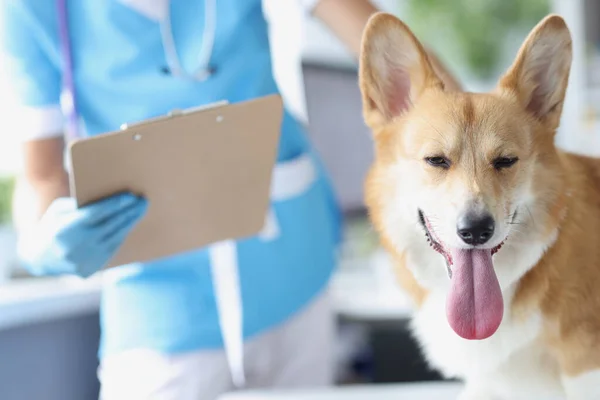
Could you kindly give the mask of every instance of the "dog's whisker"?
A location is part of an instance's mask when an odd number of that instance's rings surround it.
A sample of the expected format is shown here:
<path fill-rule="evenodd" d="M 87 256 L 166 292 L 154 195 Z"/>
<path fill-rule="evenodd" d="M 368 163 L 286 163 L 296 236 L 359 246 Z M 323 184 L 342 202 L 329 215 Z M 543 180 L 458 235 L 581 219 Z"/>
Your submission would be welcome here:
<path fill-rule="evenodd" d="M 419 116 L 421 120 L 429 125 L 440 137 L 443 141 L 444 142 L 440 142 L 436 141 L 438 144 L 443 145 L 446 141 L 446 139 L 441 131 L 437 128 L 427 119 L 423 116 Z"/>
<path fill-rule="evenodd" d="M 535 220 L 531 211 L 529 207 L 530 206 L 525 205 L 525 209 L 526 209 L 532 222 L 535 228 Z"/>

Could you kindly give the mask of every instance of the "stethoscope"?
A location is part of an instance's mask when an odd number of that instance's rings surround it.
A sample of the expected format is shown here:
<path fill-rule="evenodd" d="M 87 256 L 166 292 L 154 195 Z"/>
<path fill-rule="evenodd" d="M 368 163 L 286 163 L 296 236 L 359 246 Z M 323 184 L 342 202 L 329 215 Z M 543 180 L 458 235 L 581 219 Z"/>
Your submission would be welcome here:
<path fill-rule="evenodd" d="M 243 346 L 243 320 L 236 245 L 234 241 L 226 241 L 212 245 L 209 249 L 217 306 L 226 355 L 234 385 L 241 387 L 245 385 Z M 194 72 L 188 73 L 182 66 L 176 48 L 171 27 L 170 13 L 168 11 L 160 25 L 161 37 L 165 51 L 165 57 L 172 76 L 193 81 L 206 81 L 214 71 L 209 65 L 215 38 L 217 18 L 216 0 L 205 0 L 205 23 L 201 48 L 198 58 L 199 65 Z M 59 36 L 64 65 L 61 98 L 61 106 L 63 113 L 67 119 L 66 134 L 69 139 L 73 140 L 83 135 L 78 120 L 78 110 L 75 96 L 74 73 L 71 44 L 69 36 L 67 7 L 66 0 L 57 0 Z"/>
<path fill-rule="evenodd" d="M 201 48 L 198 57 L 198 67 L 192 74 L 188 73 L 182 66 L 176 48 L 172 32 L 170 13 L 167 12 L 165 18 L 160 25 L 161 34 L 167 62 L 171 74 L 176 77 L 192 80 L 203 81 L 209 78 L 214 71 L 210 65 L 210 58 L 212 53 L 215 37 L 217 16 L 216 13 L 216 0 L 205 0 L 205 23 L 203 32 Z"/>
<path fill-rule="evenodd" d="M 160 22 L 160 31 L 166 59 L 169 68 L 168 73 L 175 77 L 195 81 L 206 81 L 214 72 L 210 62 L 215 39 L 217 16 L 216 0 L 205 0 L 204 16 L 205 20 L 201 46 L 198 56 L 198 66 L 192 73 L 188 73 L 182 65 L 178 54 L 173 36 L 170 13 L 166 13 L 164 20 Z M 66 0 L 57 0 L 57 4 L 60 40 L 64 63 L 63 89 L 61 96 L 61 107 L 66 113 L 69 135 L 75 139 L 80 131 L 77 121 L 77 109 L 74 96 L 73 63 L 68 28 Z"/>

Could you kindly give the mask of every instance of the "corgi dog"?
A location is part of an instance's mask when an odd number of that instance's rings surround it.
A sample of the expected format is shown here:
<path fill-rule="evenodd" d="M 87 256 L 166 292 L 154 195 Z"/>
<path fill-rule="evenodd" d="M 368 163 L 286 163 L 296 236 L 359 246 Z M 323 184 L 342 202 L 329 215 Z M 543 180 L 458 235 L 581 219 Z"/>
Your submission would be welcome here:
<path fill-rule="evenodd" d="M 375 158 L 365 181 L 365 201 L 371 221 L 393 263 L 400 284 L 416 304 L 410 327 L 430 365 L 447 377 L 465 381 L 460 400 L 501 400 L 600 399 L 600 160 L 563 152 L 554 146 L 573 58 L 570 31 L 561 16 L 548 15 L 528 34 L 513 63 L 490 93 L 468 93 L 446 82 L 435 69 L 426 51 L 408 27 L 393 15 L 379 12 L 370 18 L 363 35 L 359 72 L 364 118 L 374 137 Z"/>

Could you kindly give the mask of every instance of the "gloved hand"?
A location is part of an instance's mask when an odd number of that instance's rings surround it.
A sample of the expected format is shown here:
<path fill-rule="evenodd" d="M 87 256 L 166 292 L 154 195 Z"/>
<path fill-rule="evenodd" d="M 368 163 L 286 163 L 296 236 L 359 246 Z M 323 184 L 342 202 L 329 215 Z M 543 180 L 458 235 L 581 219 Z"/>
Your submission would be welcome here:
<path fill-rule="evenodd" d="M 18 254 L 22 263 L 32 274 L 39 275 L 76 274 L 82 277 L 88 277 L 102 268 L 116 252 L 128 234 L 145 213 L 147 209 L 147 203 L 145 199 L 127 193 L 115 195 L 78 209 L 74 198 L 59 198 L 54 201 L 31 231 L 23 233 L 18 243 Z"/>

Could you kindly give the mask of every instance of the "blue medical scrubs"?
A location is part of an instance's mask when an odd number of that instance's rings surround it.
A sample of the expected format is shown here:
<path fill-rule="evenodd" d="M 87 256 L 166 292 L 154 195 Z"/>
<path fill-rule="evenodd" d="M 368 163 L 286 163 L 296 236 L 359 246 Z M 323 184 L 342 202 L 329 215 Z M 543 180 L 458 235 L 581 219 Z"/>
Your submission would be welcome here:
<path fill-rule="evenodd" d="M 166 114 L 171 110 L 201 105 L 225 99 L 232 103 L 279 92 L 274 80 L 267 28 L 260 0 L 218 0 L 215 40 L 210 59 L 214 74 L 203 82 L 178 78 L 166 72 L 167 62 L 158 23 L 116 0 L 71 0 L 67 2 L 75 70 L 76 97 L 87 135 L 96 135 L 118 129 L 121 124 Z M 222 343 L 208 256 L 205 248 L 149 263 L 118 267 L 104 289 L 101 307 L 102 334 L 100 355 L 142 347 L 170 353 L 221 347 Z M 336 247 L 340 238 L 340 214 L 328 179 L 316 158 L 319 172 L 317 180 L 304 194 L 290 200 L 272 203 L 282 234 L 271 242 L 253 238 L 237 243 L 244 318 L 244 336 L 248 338 L 285 322 L 324 290 L 336 264 Z M 11 78 L 16 84 L 19 100 L 26 106 L 43 108 L 59 104 L 62 66 L 55 1 L 11 0 L 4 2 L 4 50 L 10 57 Z M 204 24 L 204 0 L 171 0 L 170 13 L 174 41 L 184 69 L 192 72 L 197 66 Z M 278 162 L 288 161 L 307 153 L 315 154 L 301 125 L 286 111 L 282 126 Z"/>

